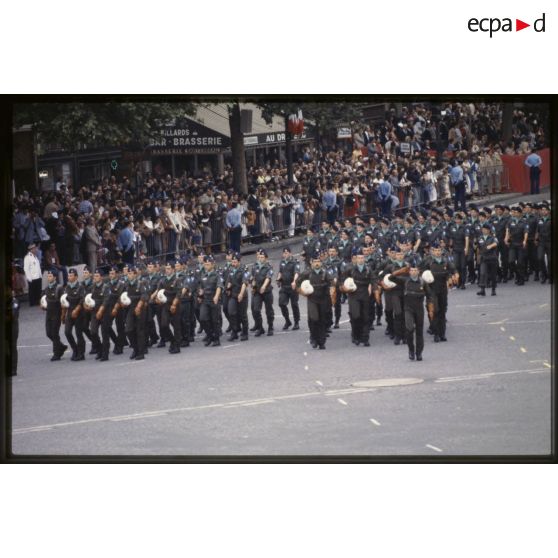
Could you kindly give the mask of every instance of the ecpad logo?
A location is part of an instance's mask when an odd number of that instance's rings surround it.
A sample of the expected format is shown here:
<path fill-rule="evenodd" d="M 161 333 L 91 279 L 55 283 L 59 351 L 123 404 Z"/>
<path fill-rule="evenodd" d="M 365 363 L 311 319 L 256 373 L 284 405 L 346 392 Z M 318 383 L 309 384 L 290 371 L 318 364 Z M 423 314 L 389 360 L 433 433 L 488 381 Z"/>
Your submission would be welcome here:
<path fill-rule="evenodd" d="M 493 34 L 500 31 L 505 32 L 513 32 L 512 19 L 510 18 L 484 18 L 480 19 L 472 18 L 468 22 L 468 29 L 472 32 L 488 32 L 491 39 Z M 532 26 L 535 32 L 545 32 L 545 13 L 543 13 L 541 17 L 535 20 Z M 520 31 L 532 25 L 516 18 L 515 21 L 515 31 Z"/>

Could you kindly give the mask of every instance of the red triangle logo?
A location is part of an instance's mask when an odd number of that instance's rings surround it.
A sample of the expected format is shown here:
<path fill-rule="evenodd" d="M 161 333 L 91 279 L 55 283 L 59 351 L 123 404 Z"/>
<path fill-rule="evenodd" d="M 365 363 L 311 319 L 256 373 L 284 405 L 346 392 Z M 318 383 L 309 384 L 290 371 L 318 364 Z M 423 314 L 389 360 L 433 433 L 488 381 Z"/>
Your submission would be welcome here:
<path fill-rule="evenodd" d="M 530 26 L 530 24 L 524 22 L 518 19 L 516 19 L 516 31 L 519 31 L 526 28 Z"/>

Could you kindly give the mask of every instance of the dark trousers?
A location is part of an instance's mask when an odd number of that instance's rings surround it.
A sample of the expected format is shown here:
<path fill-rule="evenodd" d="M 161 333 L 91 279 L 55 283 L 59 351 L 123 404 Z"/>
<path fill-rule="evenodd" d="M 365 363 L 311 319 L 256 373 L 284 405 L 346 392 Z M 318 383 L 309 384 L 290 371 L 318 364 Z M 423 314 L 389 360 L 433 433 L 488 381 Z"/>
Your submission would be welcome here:
<path fill-rule="evenodd" d="M 393 323 L 393 334 L 397 337 L 401 339 L 405 339 L 404 324 L 404 299 L 403 292 L 399 291 L 395 291 L 391 293 L 392 297 Z"/>
<path fill-rule="evenodd" d="M 107 305 L 104 310 L 104 313 L 101 322 L 101 334 L 102 338 L 101 353 L 103 358 L 108 358 L 110 348 L 110 344 L 111 338 L 116 346 L 116 338 L 114 332 L 112 328 L 112 324 L 114 319 L 111 314 L 112 310 L 111 306 Z"/>
<path fill-rule="evenodd" d="M 509 248 L 509 261 L 510 269 L 515 275 L 516 281 L 521 282 L 525 281 L 525 250 L 522 245 L 511 245 Z"/>
<path fill-rule="evenodd" d="M 361 342 L 369 342 L 369 323 L 370 297 L 367 291 L 360 292 L 358 289 L 355 293 L 350 293 L 348 298 L 352 336 L 353 340 Z"/>
<path fill-rule="evenodd" d="M 17 344 L 19 333 L 19 321 L 17 317 L 12 319 L 12 332 L 11 355 L 11 368 L 10 375 L 14 376 L 17 375 L 18 359 L 18 355 Z"/>
<path fill-rule="evenodd" d="M 470 247 L 468 252 L 465 257 L 467 273 L 467 281 L 473 281 L 477 278 L 476 275 L 476 265 L 475 250 Z"/>
<path fill-rule="evenodd" d="M 539 194 L 540 180 L 540 176 L 541 172 L 540 167 L 530 167 L 530 192 L 532 195 Z"/>
<path fill-rule="evenodd" d="M 89 327 L 90 336 L 92 347 L 96 352 L 100 353 L 102 344 L 101 339 L 99 333 L 101 326 L 101 321 L 96 319 L 96 309 L 91 311 Z"/>
<path fill-rule="evenodd" d="M 294 290 L 292 288 L 282 287 L 279 293 L 279 305 L 283 316 L 288 323 L 290 320 L 288 306 L 289 302 L 290 302 L 293 315 L 294 324 L 300 322 L 299 294 Z"/>
<path fill-rule="evenodd" d="M 125 324 L 125 331 L 130 343 L 131 348 L 136 352 L 136 356 L 145 356 L 147 339 L 147 333 L 146 320 L 147 314 L 144 306 L 138 316 L 136 316 L 135 305 L 129 307 Z"/>
<path fill-rule="evenodd" d="M 53 343 L 53 353 L 56 357 L 61 354 L 63 345 L 60 338 L 60 327 L 61 323 L 60 308 L 52 311 L 47 310 L 46 313 L 45 326 L 47 338 Z"/>
<path fill-rule="evenodd" d="M 526 257 L 527 262 L 528 266 L 528 273 L 538 273 L 539 269 L 538 264 L 537 252 L 537 248 L 533 240 L 528 240 L 527 246 Z"/>
<path fill-rule="evenodd" d="M 41 296 L 42 279 L 38 278 L 28 283 L 28 287 L 29 303 L 30 306 L 34 306 L 39 304 Z"/>
<path fill-rule="evenodd" d="M 331 304 L 330 300 L 327 297 L 326 299 L 315 301 L 308 299 L 307 309 L 308 307 L 308 322 L 311 340 L 319 345 L 325 345 L 326 339 L 326 323 L 327 309 Z"/>
<path fill-rule="evenodd" d="M 509 273 L 509 247 L 505 244 L 503 240 L 498 239 L 498 246 L 499 266 L 498 271 L 499 275 L 503 278 L 507 278 Z"/>
<path fill-rule="evenodd" d="M 182 299 L 180 308 L 181 322 L 181 335 L 182 341 L 188 343 L 193 336 L 195 327 L 194 302 L 192 298 L 188 299 Z"/>
<path fill-rule="evenodd" d="M 494 259 L 490 259 L 481 261 L 480 267 L 479 282 L 479 287 L 483 288 L 490 287 L 495 290 L 497 282 L 497 261 L 494 257 Z"/>
<path fill-rule="evenodd" d="M 225 292 L 223 292 L 222 297 L 222 301 L 223 313 L 229 324 L 232 328 L 231 318 L 230 320 L 228 308 L 229 295 Z M 222 321 L 222 315 L 221 317 L 221 323 Z"/>
<path fill-rule="evenodd" d="M 243 335 L 248 335 L 248 298 L 246 294 L 239 303 L 237 296 L 230 296 L 228 302 L 228 311 L 230 318 L 233 332 L 238 334 L 241 330 Z"/>
<path fill-rule="evenodd" d="M 83 330 L 84 336 L 92 342 L 92 338 L 90 332 L 90 324 L 92 315 L 92 311 L 82 310 L 83 314 L 84 314 L 83 319 Z"/>
<path fill-rule="evenodd" d="M 236 252 L 240 252 L 241 240 L 241 235 L 242 227 L 237 227 L 229 230 L 229 248 Z"/>
<path fill-rule="evenodd" d="M 454 250 L 453 253 L 454 262 L 456 270 L 459 274 L 459 286 L 465 285 L 466 263 L 466 259 L 465 255 L 464 250 Z"/>
<path fill-rule="evenodd" d="M 65 335 L 72 350 L 79 356 L 84 355 L 85 351 L 85 341 L 83 333 L 84 329 L 84 313 L 83 308 L 75 319 L 70 316 L 74 308 L 68 308 L 65 319 Z M 75 340 L 73 335 L 75 329 Z"/>
<path fill-rule="evenodd" d="M 460 209 L 465 212 L 466 210 L 466 201 L 465 182 L 463 181 L 454 186 L 455 192 L 454 206 L 454 210 L 457 211 Z"/>
<path fill-rule="evenodd" d="M 273 302 L 273 294 L 271 291 L 263 294 L 257 293 L 253 294 L 251 304 L 252 315 L 256 326 L 259 329 L 263 329 L 262 306 L 265 306 L 265 310 L 268 326 L 269 328 L 273 328 L 274 315 Z"/>
<path fill-rule="evenodd" d="M 126 337 L 125 326 L 127 315 L 129 309 L 121 306 L 115 319 L 116 327 L 116 339 L 117 337 L 116 345 L 122 349 L 127 343 Z"/>
<path fill-rule="evenodd" d="M 328 208 L 326 212 L 326 218 L 329 224 L 333 225 L 338 215 L 338 208 L 339 207 L 335 206 L 332 208 Z"/>
<path fill-rule="evenodd" d="M 221 308 L 220 304 L 214 304 L 213 301 L 206 301 L 204 300 L 200 307 L 200 322 L 209 340 L 218 341 L 220 336 L 221 312 Z"/>
<path fill-rule="evenodd" d="M 547 279 L 552 277 L 551 258 L 551 247 L 550 242 L 539 242 L 537 249 L 538 268 L 540 271 L 542 278 Z M 546 255 L 546 261 L 544 260 Z"/>
<path fill-rule="evenodd" d="M 418 300 L 411 303 L 406 303 L 404 313 L 405 319 L 406 341 L 410 352 L 416 352 L 416 354 L 421 355 L 424 347 L 424 338 L 423 334 L 424 326 L 424 307 L 423 300 Z"/>
<path fill-rule="evenodd" d="M 445 337 L 446 327 L 446 318 L 448 299 L 448 293 L 446 289 L 433 293 L 432 300 L 434 304 L 434 317 L 431 323 L 431 327 L 435 335 L 441 337 Z"/>
<path fill-rule="evenodd" d="M 152 344 L 156 343 L 159 339 L 155 322 L 155 318 L 156 318 L 158 314 L 158 323 L 160 327 L 160 306 L 154 303 L 149 303 L 147 311 L 147 328 L 149 343 Z"/>
<path fill-rule="evenodd" d="M 181 324 L 180 307 L 176 308 L 176 311 L 173 315 L 170 311 L 171 303 L 167 302 L 162 306 L 161 315 L 161 335 L 165 341 L 168 340 L 171 344 L 171 348 L 179 348 L 181 337 Z"/>

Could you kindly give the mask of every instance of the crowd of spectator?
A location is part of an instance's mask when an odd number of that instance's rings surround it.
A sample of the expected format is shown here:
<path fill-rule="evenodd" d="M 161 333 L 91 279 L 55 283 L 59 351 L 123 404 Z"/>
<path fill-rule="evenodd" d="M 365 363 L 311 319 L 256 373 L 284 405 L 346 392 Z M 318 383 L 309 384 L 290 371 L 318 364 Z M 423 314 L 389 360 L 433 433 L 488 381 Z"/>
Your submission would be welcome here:
<path fill-rule="evenodd" d="M 501 154 L 526 154 L 546 146 L 545 118 L 518 109 L 514 111 L 510 142 L 503 143 L 503 105 L 499 103 L 452 103 L 435 110 L 420 105 L 387 112 L 384 123 L 374 126 L 355 126 L 352 142 L 328 146 L 323 143 L 305 149 L 293 166 L 293 182 L 288 184 L 286 161 L 272 160 L 249 168 L 247 174 L 248 194 L 234 192 L 232 168 L 228 165 L 220 175 L 207 168 L 196 176 L 185 173 L 179 177 L 149 175 L 140 180 L 112 176 L 72 191 L 62 183 L 55 191 L 35 194 L 23 193 L 14 200 L 13 228 L 14 256 L 22 259 L 34 243 L 41 264 L 58 269 L 66 283 L 66 268 L 84 262 L 93 270 L 122 262 L 134 262 L 155 257 L 172 260 L 177 253 L 222 252 L 230 245 L 237 249 L 240 242 L 259 242 L 294 236 L 320 222 L 378 213 L 389 216 L 396 208 L 448 204 L 455 195 L 452 180 L 452 167 L 460 166 L 468 197 L 499 191 L 505 186 Z"/>

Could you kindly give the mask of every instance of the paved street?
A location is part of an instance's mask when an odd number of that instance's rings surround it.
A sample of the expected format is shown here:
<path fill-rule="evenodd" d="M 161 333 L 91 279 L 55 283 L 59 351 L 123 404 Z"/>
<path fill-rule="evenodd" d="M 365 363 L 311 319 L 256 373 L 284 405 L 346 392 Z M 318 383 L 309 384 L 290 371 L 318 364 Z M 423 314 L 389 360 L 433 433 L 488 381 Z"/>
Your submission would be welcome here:
<path fill-rule="evenodd" d="M 24 304 L 20 320 L 20 371 L 13 384 L 13 454 L 92 455 L 451 455 L 546 454 L 550 452 L 551 392 L 551 286 L 530 282 L 523 287 L 500 285 L 497 297 L 477 298 L 475 287 L 450 293 L 447 343 L 434 344 L 431 336 L 427 336 L 423 363 L 408 361 L 406 346 L 395 347 L 384 334 L 385 325 L 372 332 L 370 349 L 350 344 L 347 308 L 343 307 L 342 326 L 329 337 L 326 352 L 311 349 L 305 325 L 301 331 L 282 333 L 283 317 L 276 318 L 276 336 L 250 339 L 247 343 L 225 343 L 219 348 L 205 348 L 199 340 L 179 355 L 170 355 L 166 350 L 153 348 L 144 362 L 129 361 L 129 349 L 103 364 L 90 357 L 84 362 L 72 363 L 67 355 L 61 362 L 50 363 L 50 348 L 43 332 L 43 313 Z M 277 249 L 270 255 L 277 264 Z M 305 300 L 301 305 L 305 322 Z"/>

